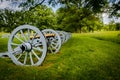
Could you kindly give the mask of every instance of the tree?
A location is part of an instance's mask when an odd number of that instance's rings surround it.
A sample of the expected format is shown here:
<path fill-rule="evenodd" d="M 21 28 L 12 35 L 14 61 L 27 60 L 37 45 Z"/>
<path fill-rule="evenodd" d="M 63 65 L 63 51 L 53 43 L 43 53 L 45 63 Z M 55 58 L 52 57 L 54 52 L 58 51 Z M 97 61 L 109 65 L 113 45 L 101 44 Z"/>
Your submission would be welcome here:
<path fill-rule="evenodd" d="M 61 29 L 74 32 L 82 32 L 82 30 L 85 26 L 86 27 L 88 31 L 94 31 L 94 30 L 99 28 L 95 27 L 99 24 L 99 20 L 96 15 L 98 13 L 104 10 L 101 9 L 107 4 L 107 0 L 74 0 L 27 0 L 23 2 L 19 5 L 23 7 L 23 10 L 20 12 L 15 12 L 11 11 L 5 12 L 3 11 L 4 15 L 3 13 L 4 16 L 2 16 L 0 15 L 2 19 L 1 20 L 0 24 L 5 26 L 7 27 L 8 25 L 13 27 L 9 29 L 11 29 L 15 28 L 17 25 L 28 24 L 35 25 L 33 26 L 38 26 L 40 29 L 49 28 Z M 56 25 L 56 17 L 52 10 L 50 8 L 46 8 L 48 7 L 41 5 L 45 2 L 51 5 L 55 5 L 59 3 L 63 5 L 64 5 L 64 7 L 58 10 L 57 15 L 57 24 L 59 25 Z M 6 25 L 6 21 L 8 21 L 7 23 Z M 6 29 L 8 28 L 3 28 Z M 9 23 L 11 24 L 8 24 Z"/>
<path fill-rule="evenodd" d="M 41 29 L 49 28 L 53 28 L 54 29 L 56 25 L 56 18 L 54 13 L 51 8 L 46 7 L 48 6 L 44 6 L 40 5 L 42 6 L 38 6 L 30 11 L 31 13 L 30 21 L 31 20 L 30 22 L 34 25 L 40 28 Z"/>
<path fill-rule="evenodd" d="M 107 4 L 107 0 L 45 0 L 47 1 L 43 0 L 26 0 L 26 2 L 21 3 L 21 7 L 22 6 L 26 9 L 31 9 L 35 7 L 44 3 L 45 2 L 54 6 L 57 4 L 62 4 L 66 6 L 67 7 L 75 6 L 75 5 L 79 8 L 83 7 L 86 8 L 87 8 L 92 11 L 96 13 L 101 11 L 101 7 L 102 8 Z"/>
<path fill-rule="evenodd" d="M 40 5 L 42 6 L 38 6 L 32 9 L 30 10 L 32 11 L 12 11 L 7 9 L 3 10 L 0 11 L 0 24 L 1 30 L 8 31 L 6 32 L 10 32 L 15 28 L 19 26 L 19 25 L 28 24 L 39 27 L 41 29 L 49 28 L 53 28 L 53 30 L 56 26 L 56 18 L 53 11 L 51 11 L 53 10 L 47 7 L 48 6 Z"/>
<path fill-rule="evenodd" d="M 73 6 L 69 8 L 60 8 L 57 12 L 57 18 L 58 22 L 57 20 L 58 26 L 59 24 L 61 28 L 59 29 L 64 29 L 66 31 L 77 32 L 81 32 L 85 31 L 83 32 L 88 32 L 92 31 L 93 32 L 94 30 L 98 30 L 98 29 L 100 30 L 102 26 L 99 24 L 101 24 L 99 18 L 96 16 L 89 10 L 85 8 L 81 8 L 79 9 L 75 6 Z"/>
<path fill-rule="evenodd" d="M 120 30 L 120 23 L 116 23 L 116 30 Z"/>
<path fill-rule="evenodd" d="M 110 10 L 111 16 L 113 16 L 120 17 L 120 11 L 119 13 L 120 9 L 120 1 L 118 0 L 111 0 L 110 3 L 111 3 Z"/>
<path fill-rule="evenodd" d="M 19 15 L 19 12 L 15 12 L 15 13 L 10 10 L 6 9 L 5 10 L 1 10 L 0 13 L 1 13 L 0 18 L 1 16 L 0 23 L 1 29 L 8 32 L 9 31 L 13 30 L 17 25 L 17 23 L 19 18 L 18 13 Z"/>

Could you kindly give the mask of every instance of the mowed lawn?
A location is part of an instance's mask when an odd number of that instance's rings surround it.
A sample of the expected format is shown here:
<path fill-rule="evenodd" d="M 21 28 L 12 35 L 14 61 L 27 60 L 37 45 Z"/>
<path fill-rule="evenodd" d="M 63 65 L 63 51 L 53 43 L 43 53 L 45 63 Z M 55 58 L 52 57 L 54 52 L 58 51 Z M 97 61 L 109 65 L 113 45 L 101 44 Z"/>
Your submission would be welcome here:
<path fill-rule="evenodd" d="M 119 36 L 120 32 L 118 31 L 111 31 L 107 32 L 103 32 L 87 33 L 83 33 L 81 34 L 77 33 L 73 33 L 71 38 L 65 43 L 63 44 L 59 53 L 55 54 L 47 54 L 46 58 L 44 62 L 41 66 L 35 67 L 29 66 L 18 66 L 13 63 L 10 58 L 0 58 L 0 80 L 120 80 L 120 34 Z M 9 39 L 4 38 L 0 38 L 0 52 L 8 50 L 7 49 L 7 40 Z"/>

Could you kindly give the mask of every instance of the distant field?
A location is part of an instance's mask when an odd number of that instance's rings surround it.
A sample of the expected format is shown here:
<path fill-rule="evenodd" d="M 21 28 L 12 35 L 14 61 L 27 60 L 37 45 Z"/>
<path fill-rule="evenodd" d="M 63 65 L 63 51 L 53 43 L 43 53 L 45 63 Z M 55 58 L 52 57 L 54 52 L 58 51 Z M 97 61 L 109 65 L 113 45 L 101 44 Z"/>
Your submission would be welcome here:
<path fill-rule="evenodd" d="M 85 33 L 80 34 L 76 33 L 73 33 L 71 38 L 64 44 L 63 44 L 61 49 L 59 53 L 57 54 L 47 54 L 46 59 L 42 65 L 37 67 L 29 67 L 17 66 L 8 58 L 0 58 L 0 80 L 119 80 L 120 78 L 120 31 L 107 31 L 109 32 L 105 32 Z M 7 49 L 7 38 L 0 38 L 0 52 L 6 51 Z"/>

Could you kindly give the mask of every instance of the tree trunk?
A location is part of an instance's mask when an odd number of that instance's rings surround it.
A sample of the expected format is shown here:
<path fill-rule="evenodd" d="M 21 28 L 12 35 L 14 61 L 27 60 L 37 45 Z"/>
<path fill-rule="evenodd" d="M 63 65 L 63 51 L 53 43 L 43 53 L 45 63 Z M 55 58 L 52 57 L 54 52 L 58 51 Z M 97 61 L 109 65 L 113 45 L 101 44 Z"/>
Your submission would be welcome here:
<path fill-rule="evenodd" d="M 80 25 L 79 31 L 80 29 L 80 33 L 82 33 L 82 27 Z"/>

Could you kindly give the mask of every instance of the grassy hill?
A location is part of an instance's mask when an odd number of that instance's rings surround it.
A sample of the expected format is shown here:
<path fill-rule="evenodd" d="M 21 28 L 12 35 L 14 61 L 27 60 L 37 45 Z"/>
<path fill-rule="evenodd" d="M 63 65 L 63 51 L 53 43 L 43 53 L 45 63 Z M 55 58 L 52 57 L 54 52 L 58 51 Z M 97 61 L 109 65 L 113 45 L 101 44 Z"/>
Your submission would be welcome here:
<path fill-rule="evenodd" d="M 0 80 L 119 80 L 120 78 L 120 35 L 119 37 L 120 32 L 111 31 L 107 32 L 100 32 L 81 34 L 73 33 L 71 38 L 64 44 L 63 44 L 61 49 L 59 53 L 57 54 L 47 54 L 46 58 L 44 62 L 41 66 L 35 67 L 30 67 L 32 66 L 27 67 L 21 66 L 17 66 L 8 58 L 0 58 Z M 0 38 L 0 52 L 8 50 L 7 49 L 7 40 L 9 39 L 4 38 Z"/>

